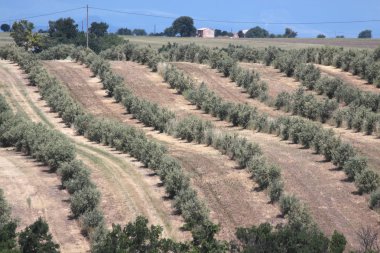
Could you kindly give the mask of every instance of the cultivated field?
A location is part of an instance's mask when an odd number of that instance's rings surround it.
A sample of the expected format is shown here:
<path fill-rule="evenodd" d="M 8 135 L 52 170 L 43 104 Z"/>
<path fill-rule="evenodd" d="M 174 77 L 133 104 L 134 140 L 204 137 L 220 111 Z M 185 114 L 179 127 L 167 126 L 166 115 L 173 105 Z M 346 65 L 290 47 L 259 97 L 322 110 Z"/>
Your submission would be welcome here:
<path fill-rule="evenodd" d="M 293 73 L 286 75 L 280 60 L 288 52 L 277 52 L 278 62 L 264 65 L 264 60 L 228 60 L 229 54 L 219 51 L 214 56 L 211 47 L 226 47 L 230 43 L 261 48 L 273 45 L 288 49 L 327 45 L 351 48 L 373 48 L 379 45 L 379 40 L 260 39 L 256 40 L 156 38 L 148 37 L 124 37 L 140 46 L 152 45 L 153 49 L 140 50 L 132 47 L 114 53 L 108 52 L 98 55 L 69 47 L 70 53 L 58 52 L 64 56 L 32 58 L 39 67 L 23 65 L 21 56 L 18 64 L 9 60 L 0 60 L 0 91 L 14 112 L 60 133 L 74 145 L 77 158 L 89 169 L 91 181 L 101 195 L 99 209 L 104 215 L 105 227 L 111 229 L 113 224 L 127 224 L 140 215 L 147 217 L 150 224 L 162 226 L 164 237 L 183 242 L 192 240 L 192 233 L 186 228 L 190 215 L 209 216 L 211 223 L 221 225 L 216 239 L 235 241 L 237 227 L 249 227 L 266 222 L 274 226 L 285 226 L 295 220 L 301 223 L 310 219 L 330 238 L 336 229 L 347 238 L 347 250 L 358 250 L 362 245 L 357 233 L 364 227 L 380 232 L 380 217 L 376 206 L 369 207 L 370 194 L 380 185 L 380 153 L 379 139 L 380 129 L 378 111 L 372 109 L 366 97 L 373 96 L 373 100 L 379 101 L 380 88 L 359 76 L 321 62 L 312 65 L 313 71 L 319 71 L 313 88 L 308 88 L 300 69 L 309 67 L 311 61 L 293 65 Z M 58 243 L 62 252 L 88 252 L 90 247 L 89 237 L 83 237 L 83 218 L 75 219 L 72 215 L 70 189 L 61 183 L 60 174 L 50 173 L 49 168 L 11 147 L 0 148 L 0 186 L 12 206 L 12 214 L 20 219 L 19 231 L 42 215 L 48 222 L 54 241 Z M 156 167 L 167 165 L 164 160 L 146 162 L 131 146 L 139 144 L 122 143 L 121 132 L 134 128 L 129 134 L 146 138 L 150 146 L 138 151 L 158 159 L 148 147 L 164 147 L 153 151 L 178 162 L 179 167 L 189 179 L 188 185 L 178 185 L 183 178 L 167 176 L 174 172 Z M 208 61 L 202 61 L 198 54 L 191 59 L 191 47 L 187 57 L 170 57 L 181 51 L 170 48 L 161 55 L 154 50 L 170 41 L 185 45 L 191 42 L 206 46 Z M 318 103 L 337 103 L 324 120 L 293 109 L 303 96 Z M 284 184 L 280 196 L 294 196 L 303 206 L 295 209 L 296 217 L 284 213 L 283 203 L 272 199 L 272 188 L 275 183 Z M 342 91 L 351 91 L 361 97 L 359 109 L 338 97 Z M 327 78 L 341 80 L 340 90 L 328 95 L 322 82 Z M 353 178 L 348 178 L 350 171 L 343 165 L 354 157 L 364 156 L 365 166 L 356 164 Z M 375 174 L 371 183 L 377 184 L 367 191 L 360 188 L 360 176 L 369 171 Z M 55 107 L 53 102 L 61 100 L 48 92 L 63 94 L 72 100 L 62 102 Z M 288 106 L 277 106 L 279 96 L 288 94 Z M 299 135 L 306 126 L 315 131 L 312 137 Z M 338 109 L 346 112 L 340 126 L 336 122 Z M 265 82 L 267 88 L 260 90 L 259 81 Z M 320 148 L 315 136 L 324 138 Z M 370 132 L 370 119 L 374 119 L 374 129 Z M 207 207 L 200 211 L 196 209 L 198 203 Z M 308 108 L 312 112 L 321 113 L 322 109 Z M 121 54 L 129 60 L 116 61 Z M 8 40 L 4 35 L 0 40 L 0 45 Z M 175 195 L 170 192 L 169 183 L 173 185 Z M 93 123 L 98 129 L 93 130 L 87 123 Z M 215 112 L 217 106 L 229 108 Z M 164 120 L 163 130 L 156 126 Z M 358 122 L 357 127 L 347 119 Z M 246 87 L 240 83 L 248 79 Z M 256 91 L 267 95 L 260 97 Z M 307 100 L 301 109 L 307 108 Z M 349 117 L 356 112 L 354 120 Z M 109 85 L 110 80 L 118 84 Z M 314 142 L 305 144 L 311 138 Z"/>

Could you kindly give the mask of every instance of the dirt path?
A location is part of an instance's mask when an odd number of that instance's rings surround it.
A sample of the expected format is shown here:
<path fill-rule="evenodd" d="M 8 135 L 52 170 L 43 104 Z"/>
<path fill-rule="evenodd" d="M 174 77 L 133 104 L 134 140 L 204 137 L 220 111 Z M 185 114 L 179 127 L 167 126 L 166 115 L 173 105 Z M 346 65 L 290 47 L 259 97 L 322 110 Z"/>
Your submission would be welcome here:
<path fill-rule="evenodd" d="M 99 188 L 102 194 L 102 198 L 101 207 L 104 212 L 107 223 L 109 227 L 114 223 L 125 224 L 133 219 L 138 215 L 145 215 L 153 224 L 158 224 L 164 227 L 164 235 L 181 240 L 189 237 L 188 233 L 179 232 L 183 222 L 181 217 L 173 214 L 171 204 L 167 201 L 163 201 L 164 189 L 156 187 L 159 181 L 149 175 L 153 172 L 146 169 L 142 169 L 141 164 L 135 161 L 135 159 L 104 146 L 90 142 L 82 136 L 77 136 L 73 130 L 65 127 L 61 120 L 56 114 L 52 113 L 44 101 L 40 99 L 37 87 L 27 86 L 25 80 L 24 82 L 15 84 L 8 81 L 7 94 L 25 93 L 23 100 L 31 100 L 27 103 L 23 103 L 22 107 L 28 112 L 28 116 L 33 120 L 37 122 L 43 122 L 64 133 L 76 144 L 78 156 L 92 171 L 92 178 Z M 13 71 L 13 77 L 21 73 L 17 66 L 5 63 L 7 68 Z M 14 103 L 15 98 L 11 96 Z"/>
<path fill-rule="evenodd" d="M 229 129 L 229 131 L 238 133 L 259 144 L 262 148 L 266 157 L 272 162 L 278 165 L 282 168 L 282 174 L 285 180 L 285 187 L 288 192 L 296 194 L 302 201 L 306 203 L 318 224 L 326 233 L 331 234 L 334 229 L 344 232 L 351 246 L 357 248 L 357 243 L 356 232 L 361 226 L 372 225 L 379 228 L 379 216 L 368 208 L 367 198 L 353 194 L 355 190 L 354 184 L 345 182 L 345 174 L 341 171 L 334 171 L 332 163 L 324 163 L 322 156 L 314 155 L 311 150 L 303 149 L 300 146 L 281 141 L 275 136 L 259 133 L 255 133 L 249 130 L 242 130 L 238 128 L 226 127 L 226 123 L 218 121 L 213 121 L 218 128 Z M 136 81 L 133 81 L 148 73 L 152 75 L 158 75 L 150 72 L 148 69 L 141 68 L 139 72 L 134 71 L 134 75 L 125 75 L 127 85 Z M 193 109 L 191 113 L 203 116 L 201 112 Z M 163 87 L 161 92 L 156 90 L 154 91 L 162 94 L 165 87 Z M 227 92 L 230 91 L 229 86 L 225 86 Z M 129 70 L 123 69 L 124 74 Z M 145 91 L 149 94 L 150 89 Z"/>
<path fill-rule="evenodd" d="M 343 82 L 347 84 L 358 88 L 364 91 L 366 91 L 371 92 L 376 94 L 380 94 L 380 89 L 375 86 L 376 85 L 370 84 L 365 80 L 356 75 L 354 75 L 349 72 L 343 71 L 342 69 L 333 67 L 334 66 L 328 66 L 316 64 L 319 68 L 323 74 L 341 79 Z"/>
<path fill-rule="evenodd" d="M 144 127 L 137 121 L 132 119 L 130 115 L 125 115 L 125 110 L 122 105 L 114 103 L 112 98 L 105 97 L 105 91 L 101 89 L 101 84 L 92 81 L 88 81 L 80 85 L 81 89 L 76 89 L 74 83 L 77 79 L 76 76 L 87 75 L 90 79 L 90 74 L 82 65 L 79 69 L 77 63 L 57 62 L 45 62 L 50 71 L 55 74 L 70 88 L 71 92 L 76 93 L 76 97 L 80 98 L 83 90 L 92 90 L 93 97 L 91 102 L 103 107 L 103 115 L 108 115 L 118 120 L 145 130 L 148 136 L 166 144 L 171 155 L 179 160 L 184 168 L 189 174 L 192 180 L 192 184 L 211 211 L 211 218 L 216 222 L 221 224 L 223 230 L 219 233 L 219 237 L 225 239 L 233 239 L 236 227 L 241 226 L 247 226 L 267 221 L 274 223 L 278 222 L 278 209 L 267 203 L 268 199 L 264 192 L 257 192 L 251 191 L 255 186 L 248 173 L 244 170 L 236 170 L 236 163 L 230 160 L 212 148 L 179 140 L 165 134 L 160 134 L 148 128 Z M 168 100 L 179 99 L 185 103 L 175 108 L 183 108 L 192 107 L 180 96 L 173 93 L 168 89 L 160 81 L 156 84 L 161 88 L 161 96 Z M 145 73 L 141 72 L 140 84 L 149 74 L 156 76 L 154 80 L 159 80 L 159 76 L 146 70 Z M 79 99 L 86 109 L 92 112 L 92 105 L 86 100 Z M 76 74 L 70 73 L 71 77 L 64 77 L 62 73 L 69 73 L 68 68 L 75 69 Z M 127 78 L 126 81 L 132 88 L 137 86 L 132 84 L 133 80 Z M 157 91 L 154 84 L 149 90 L 152 94 Z M 155 102 L 160 99 L 159 96 L 153 96 Z M 152 79 L 147 79 L 147 83 L 149 84 Z M 61 71 L 63 67 L 66 71 Z M 89 87 L 82 89 L 86 85 Z"/>

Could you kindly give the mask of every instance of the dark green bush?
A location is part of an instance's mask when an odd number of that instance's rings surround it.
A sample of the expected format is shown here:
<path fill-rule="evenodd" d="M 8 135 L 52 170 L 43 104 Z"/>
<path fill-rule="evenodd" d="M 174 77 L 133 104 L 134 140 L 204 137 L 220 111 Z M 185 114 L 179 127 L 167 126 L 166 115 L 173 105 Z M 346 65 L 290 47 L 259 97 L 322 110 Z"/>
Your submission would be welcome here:
<path fill-rule="evenodd" d="M 380 184 L 380 178 L 377 173 L 373 172 L 372 170 L 366 169 L 361 172 L 361 173 L 356 175 L 355 178 L 355 184 L 358 189 L 358 192 L 361 194 L 365 193 L 369 193 L 377 189 Z"/>

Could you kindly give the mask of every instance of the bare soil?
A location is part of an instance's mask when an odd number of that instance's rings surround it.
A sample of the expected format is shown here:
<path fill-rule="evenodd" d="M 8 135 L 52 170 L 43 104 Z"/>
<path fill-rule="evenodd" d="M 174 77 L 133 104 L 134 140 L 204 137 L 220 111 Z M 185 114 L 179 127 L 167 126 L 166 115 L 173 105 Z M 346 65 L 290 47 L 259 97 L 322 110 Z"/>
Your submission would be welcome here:
<path fill-rule="evenodd" d="M 262 148 L 265 156 L 272 162 L 280 166 L 285 183 L 285 188 L 288 193 L 294 193 L 309 207 L 312 214 L 317 223 L 327 234 L 331 234 L 335 228 L 344 233 L 348 239 L 350 247 L 358 248 L 358 241 L 355 233 L 363 226 L 369 225 L 374 226 L 379 230 L 379 219 L 378 214 L 368 208 L 367 197 L 359 196 L 355 194 L 355 188 L 354 184 L 345 181 L 345 177 L 344 172 L 335 170 L 332 164 L 323 161 L 323 157 L 318 155 L 313 154 L 311 150 L 303 149 L 299 146 L 283 141 L 279 141 L 278 137 L 272 135 L 264 134 L 232 127 L 226 127 L 225 122 L 214 121 L 214 125 L 229 131 L 238 133 L 252 141 L 258 143 Z M 216 91 L 222 89 L 217 85 L 227 81 L 218 74 L 210 72 L 211 70 L 201 65 L 195 69 L 206 68 L 204 75 L 202 71 L 194 70 L 193 64 L 181 64 L 183 69 L 202 79 Z M 234 90 L 234 83 L 229 83 L 223 86 L 223 91 L 219 94 L 224 94 L 234 102 L 240 102 L 245 101 L 244 94 L 240 93 L 236 94 Z M 139 72 L 125 76 L 128 85 L 141 76 L 148 73 L 156 75 L 145 68 L 141 68 Z M 192 110 L 191 112 L 202 117 L 205 115 L 198 111 Z M 149 89 L 145 91 L 148 95 L 152 89 Z M 172 108 L 180 107 L 176 103 Z M 346 131 L 346 135 L 355 135 Z M 190 65 L 191 72 L 185 65 Z M 228 94 L 235 94 L 235 98 L 232 97 Z M 126 68 L 123 72 L 129 71 Z M 377 157 L 371 153 L 372 157 Z M 210 80 L 213 84 L 209 84 Z M 161 94 L 164 92 L 162 88 Z"/>
<path fill-rule="evenodd" d="M 37 88 L 31 86 L 27 86 L 27 80 L 20 79 L 20 83 L 9 82 L 5 86 L 8 99 L 21 108 L 28 112 L 29 118 L 36 122 L 42 122 L 47 124 L 67 135 L 76 145 L 78 156 L 92 171 L 92 178 L 98 187 L 102 195 L 101 208 L 104 212 L 108 228 L 113 223 L 118 223 L 123 225 L 132 220 L 138 215 L 144 215 L 153 223 L 163 226 L 164 230 L 164 236 L 181 240 L 189 238 L 189 234 L 181 232 L 180 228 L 183 222 L 180 216 L 173 214 L 173 210 L 169 201 L 165 201 L 163 197 L 165 193 L 162 187 L 157 187 L 160 183 L 157 178 L 151 176 L 153 172 L 142 167 L 142 165 L 133 158 L 104 146 L 90 142 L 82 136 L 77 136 L 73 129 L 65 127 L 58 115 L 51 112 L 45 101 L 41 100 Z M 17 66 L 3 61 L 5 67 L 11 71 L 12 76 L 19 76 L 22 72 Z M 16 99 L 14 94 L 20 94 L 25 92 L 25 95 Z"/>
<path fill-rule="evenodd" d="M 86 239 L 80 234 L 80 230 L 76 220 L 70 218 L 69 194 L 65 191 L 60 189 L 60 179 L 53 173 L 49 173 L 48 168 L 36 162 L 32 159 L 11 149 L 0 148 L 0 186 L 4 191 L 6 199 L 10 203 L 12 210 L 12 215 L 19 220 L 18 232 L 34 222 L 41 216 L 49 223 L 49 229 L 53 236 L 54 241 L 60 245 L 60 252 L 85 252 L 89 251 L 89 245 Z"/>
<path fill-rule="evenodd" d="M 230 160 L 212 148 L 185 142 L 174 138 L 165 134 L 161 134 L 149 128 L 145 127 L 139 122 L 131 118 L 131 115 L 126 115 L 125 110 L 122 105 L 114 103 L 112 98 L 106 97 L 105 91 L 101 89 L 102 85 L 98 82 L 88 81 L 76 86 L 73 84 L 77 82 L 77 76 L 86 76 L 90 78 L 91 74 L 88 69 L 75 63 L 59 62 L 46 62 L 47 68 L 68 86 L 71 92 L 76 94 L 77 99 L 89 112 L 93 112 L 92 104 L 96 103 L 96 109 L 102 107 L 103 111 L 102 115 L 107 116 L 140 128 L 147 132 L 147 135 L 167 145 L 169 153 L 180 161 L 183 167 L 190 176 L 194 187 L 210 209 L 211 218 L 216 222 L 221 223 L 222 229 L 218 236 L 223 239 L 230 239 L 234 238 L 235 229 L 239 226 L 248 226 L 266 221 L 273 223 L 278 222 L 278 209 L 272 205 L 268 204 L 268 200 L 264 192 L 255 192 L 252 190 L 255 186 L 249 175 L 245 170 L 236 170 L 236 163 Z M 184 99 L 173 93 L 162 85 L 160 96 L 155 96 L 155 88 L 151 87 L 148 91 L 152 91 L 152 97 L 158 100 L 166 94 L 169 94 L 167 100 Z M 81 93 L 85 90 L 87 94 L 92 94 L 93 99 L 81 99 Z M 191 106 L 186 103 L 178 106 L 178 108 L 185 108 Z M 146 78 L 142 71 L 139 78 Z M 129 78 L 125 80 L 128 84 L 132 83 Z M 63 67 L 64 71 L 54 71 Z M 76 69 L 76 74 L 69 72 Z M 70 76 L 65 77 L 66 73 L 70 73 Z M 149 81 L 150 79 L 140 79 Z M 135 87 L 138 85 L 133 85 L 130 87 Z M 150 72 L 146 72 L 147 76 Z"/>
<path fill-rule="evenodd" d="M 352 73 L 344 71 L 342 69 L 331 66 L 320 65 L 316 64 L 319 68 L 323 74 L 341 79 L 345 84 L 353 86 L 365 91 L 371 92 L 376 94 L 380 94 L 380 89 L 375 86 L 376 85 L 370 84 L 365 80 L 356 75 L 353 75 Z"/>

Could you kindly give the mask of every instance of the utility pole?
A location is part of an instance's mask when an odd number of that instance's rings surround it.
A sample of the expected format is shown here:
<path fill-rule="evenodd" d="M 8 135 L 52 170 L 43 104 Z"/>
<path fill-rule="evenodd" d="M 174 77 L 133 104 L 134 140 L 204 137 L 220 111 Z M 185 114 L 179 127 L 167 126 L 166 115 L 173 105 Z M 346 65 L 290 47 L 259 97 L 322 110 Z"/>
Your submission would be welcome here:
<path fill-rule="evenodd" d="M 156 34 L 156 23 L 154 26 L 154 34 Z"/>
<path fill-rule="evenodd" d="M 89 44 L 89 39 L 88 34 L 89 36 L 88 31 L 89 33 L 88 26 L 88 3 L 87 6 L 86 5 L 87 9 L 86 21 L 87 19 L 86 26 L 86 31 L 87 29 L 86 34 L 86 40 L 87 48 L 88 50 Z"/>

